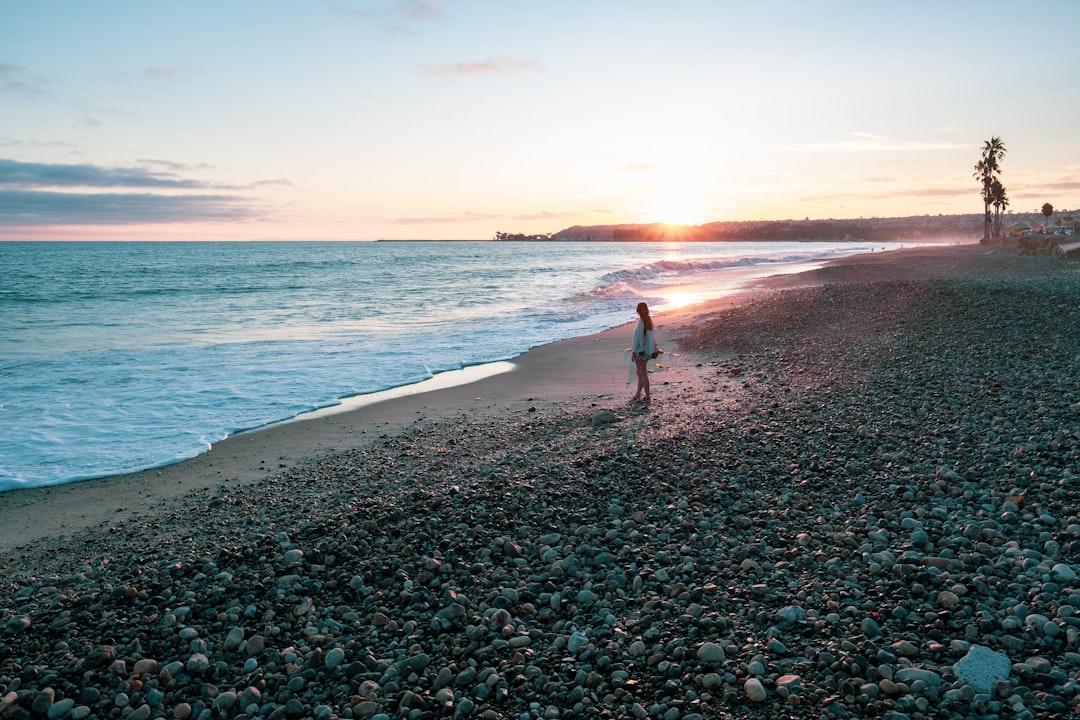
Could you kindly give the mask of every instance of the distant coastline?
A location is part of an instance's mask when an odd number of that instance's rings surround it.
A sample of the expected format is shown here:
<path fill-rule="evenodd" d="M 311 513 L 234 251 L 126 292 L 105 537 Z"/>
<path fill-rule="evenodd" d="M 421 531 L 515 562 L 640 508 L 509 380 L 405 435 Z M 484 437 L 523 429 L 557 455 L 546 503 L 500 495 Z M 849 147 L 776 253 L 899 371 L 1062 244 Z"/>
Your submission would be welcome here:
<path fill-rule="evenodd" d="M 675 225 L 663 223 L 574 226 L 552 233 L 533 234 L 497 232 L 492 240 L 498 242 L 657 242 L 669 241 L 690 242 L 757 241 L 812 241 L 913 242 L 954 238 L 963 241 L 981 238 L 983 233 L 983 217 L 981 213 L 947 215 L 926 215 L 890 218 L 754 221 L 725 221 L 694 225 Z M 1035 225 L 1044 223 L 1048 220 L 1040 213 L 1011 213 L 1005 218 L 1004 227 L 1021 220 Z M 1070 212 L 1056 213 L 1056 221 L 1072 226 L 1075 222 Z"/>

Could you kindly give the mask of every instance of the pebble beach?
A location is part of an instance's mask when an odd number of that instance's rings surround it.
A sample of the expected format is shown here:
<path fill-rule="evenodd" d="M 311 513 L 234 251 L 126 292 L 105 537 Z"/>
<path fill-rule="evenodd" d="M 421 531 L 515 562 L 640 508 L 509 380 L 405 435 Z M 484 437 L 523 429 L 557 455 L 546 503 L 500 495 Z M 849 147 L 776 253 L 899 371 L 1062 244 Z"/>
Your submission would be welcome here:
<path fill-rule="evenodd" d="M 38 531 L 0 548 L 0 718 L 103 719 L 496 718 L 791 719 L 1072 718 L 1080 710 L 1080 265 L 1056 258 L 1019 256 L 1014 249 L 962 245 L 853 256 L 808 273 L 775 278 L 733 299 L 658 318 L 662 356 L 653 378 L 652 405 L 631 404 L 622 362 L 602 381 L 546 394 L 540 381 L 506 400 L 466 387 L 453 404 L 393 423 L 341 415 L 333 444 L 311 452 L 290 449 L 286 425 L 269 463 L 245 457 L 258 471 L 225 473 L 204 459 L 182 464 L 175 491 L 118 514 L 118 490 L 89 502 L 91 488 L 58 491 L 110 517 L 61 528 L 41 493 L 4 493 L 0 512 L 30 518 Z M 589 345 L 622 351 L 630 332 L 555 347 L 533 377 L 560 386 L 558 354 Z M 118 489 L 149 480 L 116 480 Z"/>

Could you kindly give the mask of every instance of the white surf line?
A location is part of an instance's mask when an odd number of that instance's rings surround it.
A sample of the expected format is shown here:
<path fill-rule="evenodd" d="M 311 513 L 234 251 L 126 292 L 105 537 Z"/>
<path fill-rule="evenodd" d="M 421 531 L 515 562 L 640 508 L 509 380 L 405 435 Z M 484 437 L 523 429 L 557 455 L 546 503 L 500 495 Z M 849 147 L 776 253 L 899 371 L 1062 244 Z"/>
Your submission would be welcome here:
<path fill-rule="evenodd" d="M 320 418 L 342 413 L 388 400 L 434 391 L 467 384 L 500 374 L 514 370 L 517 365 L 508 361 L 498 361 L 438 373 L 426 380 L 381 391 L 343 398 L 339 404 L 306 412 L 291 418 L 264 427 Z"/>

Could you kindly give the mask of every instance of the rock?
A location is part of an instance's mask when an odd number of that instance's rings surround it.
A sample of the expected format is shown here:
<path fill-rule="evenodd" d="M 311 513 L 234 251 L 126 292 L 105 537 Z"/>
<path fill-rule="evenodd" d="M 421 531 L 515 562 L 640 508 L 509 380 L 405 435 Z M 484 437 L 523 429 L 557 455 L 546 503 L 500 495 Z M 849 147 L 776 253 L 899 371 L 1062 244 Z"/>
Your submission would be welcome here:
<path fill-rule="evenodd" d="M 760 680 L 756 678 L 749 678 L 744 685 L 744 692 L 748 701 L 756 703 L 764 702 L 767 698 L 767 692 Z"/>
<path fill-rule="evenodd" d="M 66 698 L 56 702 L 49 707 L 47 711 L 47 716 L 49 720 L 59 720 L 67 717 L 74 708 L 76 703 L 74 699 L 70 698 Z"/>
<path fill-rule="evenodd" d="M 339 648 L 333 648 L 327 652 L 324 658 L 324 664 L 327 669 L 332 671 L 337 669 L 343 662 L 345 658 L 345 653 L 343 649 Z"/>
<path fill-rule="evenodd" d="M 210 666 L 210 662 L 206 655 L 199 653 L 193 653 L 188 659 L 185 665 L 187 672 L 198 675 L 207 671 Z"/>
<path fill-rule="evenodd" d="M 142 704 L 126 716 L 126 720 L 149 720 L 152 714 L 153 710 L 148 704 Z"/>
<path fill-rule="evenodd" d="M 29 629 L 32 625 L 32 621 L 28 616 L 22 615 L 15 615 L 10 617 L 5 625 L 4 634 L 15 634 L 23 632 Z"/>
<path fill-rule="evenodd" d="M 50 687 L 46 687 L 34 694 L 31 706 L 33 712 L 40 715 L 46 715 L 55 701 L 55 690 Z"/>
<path fill-rule="evenodd" d="M 265 638 L 261 635 L 254 635 L 247 640 L 245 651 L 250 656 L 260 655 L 265 649 Z"/>
<path fill-rule="evenodd" d="M 1008 656 L 981 645 L 972 645 L 965 656 L 954 665 L 954 672 L 958 680 L 967 684 L 980 693 L 992 693 L 999 682 L 1008 680 L 1012 669 L 1012 664 Z"/>
<path fill-rule="evenodd" d="M 412 673 L 421 673 L 427 668 L 431 661 L 431 657 L 425 653 L 420 653 L 407 657 L 397 664 L 398 670 L 403 676 L 407 676 Z"/>
<path fill-rule="evenodd" d="M 697 653 L 697 657 L 704 665 L 715 666 L 722 664 L 726 659 L 726 655 L 723 648 L 720 644 L 713 642 L 707 642 L 698 647 Z"/>
<path fill-rule="evenodd" d="M 236 705 L 238 700 L 237 692 L 231 691 L 220 692 L 214 700 L 212 706 L 219 714 L 227 717 L 231 712 Z"/>
<path fill-rule="evenodd" d="M 570 636 L 567 642 L 567 650 L 572 654 L 577 654 L 581 649 L 587 645 L 589 641 L 587 636 L 582 631 L 574 631 Z"/>
<path fill-rule="evenodd" d="M 941 591 L 938 596 L 938 603 L 944 607 L 950 608 L 956 605 L 960 602 L 959 596 L 955 593 L 951 591 Z"/>
<path fill-rule="evenodd" d="M 604 409 L 595 412 L 592 416 L 590 424 L 592 428 L 604 427 L 615 423 L 618 418 L 614 411 L 608 409 Z"/>
<path fill-rule="evenodd" d="M 920 681 L 931 687 L 940 687 L 943 681 L 941 675 L 931 670 L 913 667 L 905 667 L 897 670 L 894 675 L 894 681 L 905 683 L 909 685 L 915 682 Z"/>
<path fill-rule="evenodd" d="M 1051 573 L 1055 580 L 1059 582 L 1071 582 L 1077 579 L 1077 574 L 1071 566 L 1065 563 L 1056 563 L 1051 569 Z"/>
<path fill-rule="evenodd" d="M 710 690 L 714 690 L 721 687 L 723 684 L 723 676 L 715 672 L 711 672 L 702 676 L 700 681 L 703 688 Z"/>
<path fill-rule="evenodd" d="M 918 656 L 919 652 L 917 647 L 909 641 L 905 640 L 901 640 L 893 644 L 893 648 L 898 656 L 908 658 L 914 658 Z"/>
<path fill-rule="evenodd" d="M 234 651 L 238 649 L 243 641 L 245 636 L 244 628 L 234 627 L 229 632 L 223 644 L 223 649 L 228 652 Z"/>
<path fill-rule="evenodd" d="M 806 616 L 806 610 L 799 606 L 785 606 L 776 612 L 776 619 L 781 623 L 789 625 L 800 623 L 804 621 Z"/>
<path fill-rule="evenodd" d="M 156 673 L 158 669 L 158 663 L 155 659 L 143 658 L 136 661 L 132 667 L 132 675 L 148 675 Z"/>

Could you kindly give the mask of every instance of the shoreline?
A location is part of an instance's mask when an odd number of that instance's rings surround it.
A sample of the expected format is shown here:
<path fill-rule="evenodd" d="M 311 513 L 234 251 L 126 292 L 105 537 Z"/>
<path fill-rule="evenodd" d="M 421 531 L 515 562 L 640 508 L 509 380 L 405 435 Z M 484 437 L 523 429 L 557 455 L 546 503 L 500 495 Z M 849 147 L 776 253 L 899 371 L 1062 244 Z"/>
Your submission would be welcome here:
<path fill-rule="evenodd" d="M 367 422 L 385 432 L 401 431 L 418 421 L 446 419 L 453 411 L 497 412 L 517 396 L 539 396 L 550 402 L 565 401 L 601 387 L 596 399 L 611 399 L 626 376 L 625 348 L 629 345 L 633 323 L 532 348 L 513 358 L 440 373 L 421 382 L 343 399 L 339 404 L 308 411 L 300 415 L 234 433 L 194 457 L 138 471 L 0 492 L 0 554 L 46 539 L 62 537 L 78 531 L 133 519 L 142 505 L 176 499 L 193 491 L 227 483 L 249 483 L 303 460 L 349 446 L 349 435 L 367 433 Z M 796 262 L 776 273 L 759 277 L 760 267 L 745 268 L 731 291 L 702 302 L 665 311 L 659 318 L 681 319 L 694 316 L 698 310 L 736 305 L 766 286 L 780 286 L 828 264 L 867 254 L 881 254 L 880 250 L 824 260 Z M 665 356 L 671 363 L 660 362 L 665 373 L 680 367 L 670 329 L 661 325 L 657 341 L 673 351 Z M 563 377 L 555 364 L 572 362 L 577 362 Z M 536 378 L 520 379 L 539 370 L 543 373 Z"/>
<path fill-rule="evenodd" d="M 485 717 L 844 718 L 1070 717 L 1080 710 L 1080 426 L 1080 394 L 1073 379 L 1080 350 L 1080 271 L 1074 263 L 971 245 L 849 257 L 806 274 L 770 279 L 734 300 L 664 316 L 658 327 L 666 365 L 655 374 L 652 406 L 627 405 L 626 364 L 610 362 L 629 342 L 627 328 L 537 348 L 518 371 L 459 386 L 249 436 L 225 449 L 186 494 L 152 496 L 98 525 L 34 542 L 0 556 L 1 716 L 105 717 L 130 707 L 133 717 Z M 228 461 L 241 475 L 216 478 Z"/>
<path fill-rule="evenodd" d="M 226 437 L 262 430 L 277 423 L 341 412 L 346 409 L 445 385 L 451 378 L 466 376 L 454 382 L 469 382 L 528 351 L 528 347 L 520 342 L 503 348 L 514 356 L 496 353 L 491 360 L 473 363 L 461 369 L 440 371 L 433 378 L 429 372 L 401 379 L 404 385 L 393 385 L 394 372 L 381 376 L 384 388 L 332 400 L 338 393 L 314 393 L 320 400 L 312 403 L 287 403 L 298 415 L 283 418 L 279 413 L 290 413 L 280 406 L 262 417 L 246 414 L 242 403 L 239 411 L 246 419 L 233 423 L 213 421 L 207 428 L 198 428 L 161 435 L 171 441 L 161 444 L 151 437 L 147 448 L 140 448 L 140 437 L 154 434 L 152 423 L 132 421 L 128 435 L 117 433 L 107 417 L 99 433 L 64 432 L 57 439 L 56 454 L 48 464 L 43 457 L 52 455 L 52 449 L 44 445 L 36 459 L 33 455 L 36 421 L 27 421 L 17 433 L 7 477 L 0 485 L 0 493 L 95 481 L 118 475 L 130 475 L 173 465 L 203 454 Z M 655 312 L 665 313 L 665 305 L 681 306 L 690 301 L 701 304 L 718 295 L 739 293 L 739 288 L 765 274 L 797 273 L 827 261 L 823 258 L 808 260 L 797 254 L 786 257 L 749 258 L 749 263 L 722 264 L 723 270 L 699 275 L 692 272 L 686 282 L 672 287 L 677 290 L 650 300 Z M 78 417 L 84 417 L 83 427 L 93 428 L 95 413 L 87 408 L 85 412 L 72 412 L 67 426 L 79 428 Z M 587 324 L 597 327 L 610 322 L 627 322 L 632 314 L 606 315 Z M 85 446 L 76 437 L 98 437 Z M 572 332 L 599 332 L 578 325 Z M 337 386 L 338 377 L 329 376 L 330 386 Z M 875 252 L 880 249 L 863 247 L 864 252 Z M 153 390 L 143 389 L 150 400 Z M 304 404 L 313 409 L 300 411 Z M 55 398 L 62 408 L 63 398 Z M 103 460 L 111 454 L 112 463 Z"/>
<path fill-rule="evenodd" d="M 379 435 L 399 433 L 421 424 L 448 420 L 455 416 L 486 416 L 518 412 L 593 394 L 596 401 L 614 401 L 626 386 L 627 364 L 625 351 L 633 331 L 622 327 L 536 347 L 509 361 L 497 361 L 486 366 L 514 366 L 464 383 L 445 385 L 437 374 L 434 390 L 424 386 L 427 381 L 368 395 L 282 421 L 230 435 L 200 455 L 176 463 L 136 472 L 35 488 L 15 489 L 0 494 L 0 556 L 42 541 L 53 541 L 95 527 L 113 526 L 145 515 L 145 510 L 209 488 L 248 484 L 318 457 L 371 442 Z M 661 372 L 671 373 L 679 364 L 665 365 Z"/>
<path fill-rule="evenodd" d="M 144 514 L 140 507 L 176 500 L 189 493 L 215 486 L 250 483 L 309 459 L 348 447 L 370 432 L 396 433 L 418 423 L 445 420 L 457 413 L 515 412 L 520 403 L 534 401 L 556 403 L 586 396 L 599 387 L 595 400 L 617 401 L 620 383 L 625 384 L 625 351 L 632 333 L 632 323 L 601 332 L 559 341 L 531 349 L 510 360 L 487 363 L 477 367 L 512 365 L 511 369 L 449 386 L 442 377 L 458 371 L 443 372 L 427 381 L 345 399 L 341 404 L 311 411 L 289 419 L 234 433 L 193 458 L 139 471 L 39 487 L 8 490 L 0 494 L 0 554 L 40 541 L 62 537 L 80 531 L 127 521 Z M 675 327 L 717 308 L 729 308 L 746 301 L 764 289 L 794 287 L 825 280 L 808 280 L 833 265 L 844 266 L 862 257 L 888 258 L 891 254 L 958 246 L 942 245 L 854 254 L 812 263 L 813 268 L 758 277 L 749 273 L 730 294 L 671 310 L 660 317 L 658 340 L 663 348 L 673 350 L 662 358 L 663 372 L 676 374 L 683 383 L 687 371 L 672 334 Z M 574 362 L 566 373 L 558 365 Z"/>

